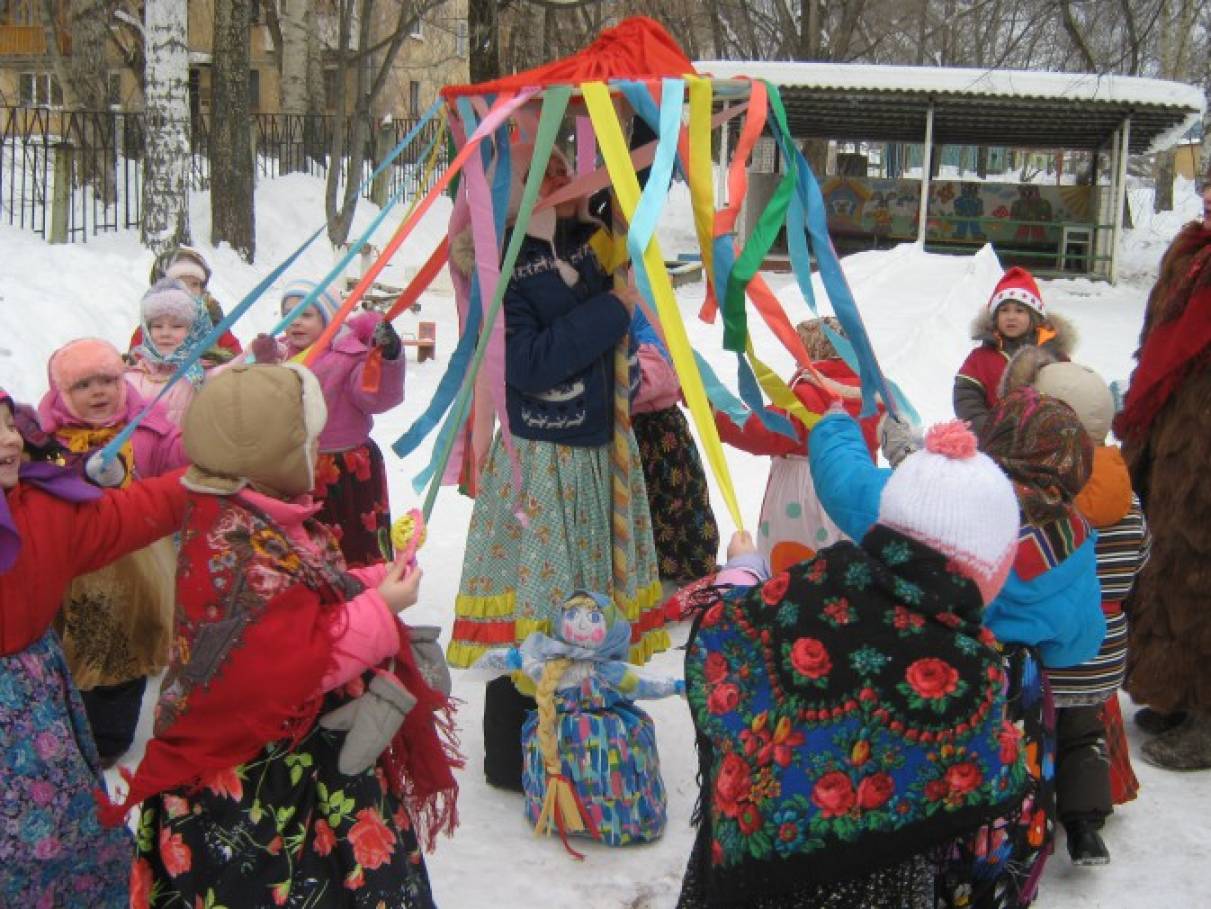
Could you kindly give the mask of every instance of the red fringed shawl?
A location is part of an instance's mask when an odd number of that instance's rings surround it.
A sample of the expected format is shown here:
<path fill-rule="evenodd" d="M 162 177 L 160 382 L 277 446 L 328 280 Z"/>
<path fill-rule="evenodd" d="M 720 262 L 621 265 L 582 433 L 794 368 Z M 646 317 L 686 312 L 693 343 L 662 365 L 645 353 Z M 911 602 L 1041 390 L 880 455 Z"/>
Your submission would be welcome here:
<path fill-rule="evenodd" d="M 308 520 L 306 529 L 320 545 L 317 555 L 294 548 L 284 532 L 260 511 L 226 497 L 191 494 L 178 564 L 176 629 L 171 659 L 157 708 L 155 733 L 121 804 L 99 798 L 101 822 L 116 827 L 129 808 L 164 791 L 199 786 L 214 773 L 251 760 L 269 743 L 285 739 L 296 743 L 312 729 L 323 704 L 321 681 L 330 663 L 342 604 L 363 590 L 361 583 L 347 573 L 333 535 L 321 524 Z M 410 810 L 422 841 L 431 849 L 438 831 L 453 832 L 457 789 L 451 768 L 462 764 L 452 744 L 444 744 L 437 731 L 452 732 L 451 707 L 445 695 L 426 685 L 415 663 L 405 626 L 401 625 L 394 673 L 418 701 L 382 759 L 389 784 Z"/>
<path fill-rule="evenodd" d="M 1132 376 L 1123 409 L 1114 422 L 1114 432 L 1123 441 L 1137 441 L 1147 433 L 1155 417 L 1168 401 L 1183 379 L 1211 349 L 1211 247 L 1211 232 L 1198 223 L 1187 225 L 1174 241 L 1162 262 L 1161 273 L 1149 299 L 1140 349 L 1136 354 L 1138 365 Z"/>

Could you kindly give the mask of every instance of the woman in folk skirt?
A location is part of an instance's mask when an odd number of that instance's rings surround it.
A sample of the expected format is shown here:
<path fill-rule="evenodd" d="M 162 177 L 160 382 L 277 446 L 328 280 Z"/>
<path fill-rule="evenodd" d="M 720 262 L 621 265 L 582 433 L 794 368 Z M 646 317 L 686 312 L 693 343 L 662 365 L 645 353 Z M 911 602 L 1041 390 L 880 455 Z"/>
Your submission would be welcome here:
<path fill-rule="evenodd" d="M 708 485 L 699 452 L 685 416 L 678 405 L 681 394 L 680 385 L 665 348 L 641 309 L 635 315 L 632 331 L 638 343 L 640 381 L 633 405 L 633 429 L 641 454 L 661 578 L 679 587 L 716 571 L 720 533 L 710 504 Z"/>
<path fill-rule="evenodd" d="M 349 567 L 363 567 L 391 558 L 388 486 L 382 453 L 370 435 L 374 416 L 403 403 L 405 370 L 401 341 L 391 325 L 378 314 L 367 312 L 350 318 L 326 350 L 309 365 L 323 387 L 329 420 L 319 439 L 320 455 L 316 470 L 315 498 L 324 504 L 316 519 L 333 529 Z M 326 289 L 287 329 L 280 355 L 300 363 L 341 305 Z M 288 312 L 316 286 L 310 281 L 294 281 L 281 297 L 282 312 Z M 367 364 L 375 348 L 381 351 L 381 366 L 373 379 L 366 378 Z M 272 350 L 264 357 L 254 343 L 258 362 L 274 361 Z"/>
<path fill-rule="evenodd" d="M 506 405 L 520 472 L 521 489 L 516 486 L 509 451 L 498 436 L 483 468 L 469 532 L 448 659 L 454 667 L 470 667 L 488 648 L 520 644 L 533 631 L 546 631 L 562 602 L 576 589 L 607 590 L 632 626 L 630 662 L 642 663 L 669 644 L 659 607 L 660 584 L 639 451 L 631 432 L 626 434 L 629 451 L 629 517 L 625 536 L 611 539 L 611 442 L 614 431 L 614 350 L 626 338 L 635 306 L 634 292 L 610 291 L 610 280 L 589 242 L 601 226 L 586 217 L 584 200 L 571 200 L 533 218 L 504 296 Z M 522 791 L 521 725 L 534 702 L 505 677 L 489 684 L 485 707 L 485 771 L 489 784 Z M 545 196 L 568 184 L 568 166 L 562 155 L 553 152 L 539 193 Z M 612 544 L 619 545 L 628 565 L 626 589 L 616 589 L 612 575 Z M 514 147 L 514 182 L 519 188 L 529 165 L 530 149 Z"/>

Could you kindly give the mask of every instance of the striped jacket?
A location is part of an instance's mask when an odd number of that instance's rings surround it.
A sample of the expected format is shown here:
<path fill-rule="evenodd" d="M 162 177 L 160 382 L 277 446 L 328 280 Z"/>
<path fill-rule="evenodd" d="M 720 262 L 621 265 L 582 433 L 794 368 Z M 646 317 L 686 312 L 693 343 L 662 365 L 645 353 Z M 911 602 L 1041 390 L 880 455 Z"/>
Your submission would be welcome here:
<path fill-rule="evenodd" d="M 1138 497 L 1132 493 L 1130 507 L 1126 515 L 1113 524 L 1099 528 L 1095 549 L 1098 576 L 1102 593 L 1102 606 L 1106 619 L 1106 635 L 1099 653 L 1094 659 L 1079 666 L 1061 670 L 1049 670 L 1049 675 L 1057 707 L 1071 707 L 1098 704 L 1113 696 L 1123 680 L 1126 662 L 1128 628 L 1122 603 L 1131 591 L 1136 576 L 1146 562 L 1150 550 L 1151 540 Z"/>

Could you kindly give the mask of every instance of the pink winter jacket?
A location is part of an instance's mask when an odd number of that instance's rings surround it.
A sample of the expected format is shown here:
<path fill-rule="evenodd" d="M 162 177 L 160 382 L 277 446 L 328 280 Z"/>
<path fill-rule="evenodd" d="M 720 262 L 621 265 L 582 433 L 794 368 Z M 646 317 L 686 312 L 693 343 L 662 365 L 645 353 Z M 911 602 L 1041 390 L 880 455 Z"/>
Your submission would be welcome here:
<path fill-rule="evenodd" d="M 376 327 L 383 318 L 380 314 L 367 312 L 354 317 L 347 322 L 348 330 L 340 333 L 330 347 L 320 355 L 310 368 L 320 381 L 328 411 L 327 423 L 319 438 L 320 452 L 335 452 L 348 450 L 366 443 L 373 425 L 372 415 L 382 413 L 402 403 L 404 396 L 405 360 L 403 351 L 395 361 L 382 358 L 379 388 L 375 393 L 362 390 L 362 374 L 371 349 L 370 340 Z M 285 356 L 296 356 L 298 351 L 288 350 Z"/>
<path fill-rule="evenodd" d="M 161 406 L 157 405 L 140 424 L 133 434 L 132 445 L 136 477 L 144 479 L 161 475 L 189 463 L 183 448 L 180 428 L 168 418 Z M 71 414 L 57 389 L 51 388 L 39 403 L 39 419 L 44 431 L 56 436 L 64 427 L 76 427 L 85 425 Z M 114 425 L 124 426 L 143 410 L 146 402 L 128 380 L 126 392 L 125 411 L 114 420 Z"/>
<path fill-rule="evenodd" d="M 342 604 L 343 619 L 336 622 L 334 626 L 340 630 L 333 649 L 333 662 L 321 679 L 321 691 L 326 692 L 342 686 L 358 676 L 367 668 L 377 665 L 395 654 L 399 646 L 399 629 L 397 620 L 376 588 L 386 574 L 387 567 L 384 563 L 349 571 L 365 585 L 366 590 Z M 316 546 L 302 523 L 317 512 L 320 506 L 311 502 L 309 497 L 292 502 L 277 499 L 246 488 L 237 493 L 237 498 L 262 511 L 282 529 L 294 544 L 309 552 L 315 552 Z"/>
<path fill-rule="evenodd" d="M 632 404 L 632 413 L 647 413 L 666 409 L 677 404 L 681 397 L 681 390 L 675 371 L 656 346 L 652 344 L 640 344 L 637 351 L 640 373 L 640 384 Z"/>

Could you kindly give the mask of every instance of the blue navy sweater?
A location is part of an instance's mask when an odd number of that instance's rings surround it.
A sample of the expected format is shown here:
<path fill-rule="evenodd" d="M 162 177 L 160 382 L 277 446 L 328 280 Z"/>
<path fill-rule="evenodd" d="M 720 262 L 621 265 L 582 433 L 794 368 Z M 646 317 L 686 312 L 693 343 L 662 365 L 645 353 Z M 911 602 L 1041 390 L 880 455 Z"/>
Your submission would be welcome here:
<path fill-rule="evenodd" d="M 1092 532 L 1082 545 L 1056 566 L 1027 581 L 1012 568 L 1001 592 L 985 609 L 982 622 L 1000 641 L 1037 647 L 1046 668 L 1074 667 L 1096 656 L 1105 633 L 1099 582 L 1096 575 L 1094 550 L 1097 534 Z M 851 539 L 860 540 L 877 520 L 880 496 L 893 471 L 872 465 L 858 425 L 850 416 L 829 414 L 812 429 L 809 448 L 809 464 L 818 499 L 830 517 Z"/>
<path fill-rule="evenodd" d="M 530 235 L 525 238 L 503 300 L 505 324 L 506 403 L 511 429 L 515 437 L 579 447 L 607 445 L 613 433 L 613 352 L 616 344 L 628 333 L 630 317 L 624 305 L 609 290 L 611 283 L 588 243 L 596 227 L 586 223 L 562 221 L 557 225 L 554 246 Z M 577 271 L 578 281 L 570 288 L 561 274 L 555 254 Z"/>

